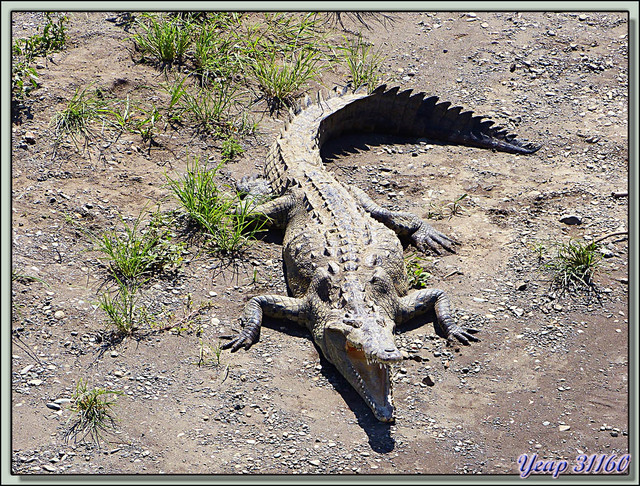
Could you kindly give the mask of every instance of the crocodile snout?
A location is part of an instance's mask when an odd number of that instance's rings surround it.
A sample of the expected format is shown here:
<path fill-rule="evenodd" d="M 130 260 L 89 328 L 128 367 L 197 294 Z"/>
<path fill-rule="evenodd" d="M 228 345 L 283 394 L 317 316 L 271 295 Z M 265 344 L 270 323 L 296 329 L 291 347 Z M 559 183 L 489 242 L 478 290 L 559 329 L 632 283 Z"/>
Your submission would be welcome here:
<path fill-rule="evenodd" d="M 403 359 L 401 352 L 394 346 L 392 347 L 388 346 L 374 354 L 378 362 L 379 361 L 385 363 L 392 363 L 400 361 Z"/>

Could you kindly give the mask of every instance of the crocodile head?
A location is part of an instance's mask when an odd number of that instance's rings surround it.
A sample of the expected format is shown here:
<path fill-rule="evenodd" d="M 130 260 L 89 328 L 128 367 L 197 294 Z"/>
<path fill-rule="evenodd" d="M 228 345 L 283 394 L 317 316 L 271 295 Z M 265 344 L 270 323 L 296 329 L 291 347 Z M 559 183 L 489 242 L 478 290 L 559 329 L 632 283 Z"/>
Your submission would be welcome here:
<path fill-rule="evenodd" d="M 395 343 L 393 333 L 395 323 L 387 312 L 381 295 L 376 295 L 375 286 L 367 285 L 366 289 L 358 278 L 344 279 L 337 283 L 328 297 L 329 308 L 322 312 L 324 323 L 315 329 L 316 341 L 326 357 L 349 382 L 369 406 L 378 420 L 386 422 L 394 421 L 394 410 L 392 398 L 392 386 L 389 366 L 402 360 L 402 356 Z"/>

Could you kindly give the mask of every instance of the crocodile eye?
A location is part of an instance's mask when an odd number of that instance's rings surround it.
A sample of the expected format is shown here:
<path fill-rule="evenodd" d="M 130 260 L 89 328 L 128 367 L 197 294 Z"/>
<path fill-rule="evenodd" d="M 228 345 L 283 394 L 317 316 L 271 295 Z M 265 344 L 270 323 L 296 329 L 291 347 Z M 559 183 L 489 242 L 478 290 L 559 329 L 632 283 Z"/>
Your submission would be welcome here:
<path fill-rule="evenodd" d="M 378 267 L 374 272 L 372 276 L 370 281 L 375 285 L 377 285 L 386 286 L 388 282 L 388 275 L 382 268 Z"/>

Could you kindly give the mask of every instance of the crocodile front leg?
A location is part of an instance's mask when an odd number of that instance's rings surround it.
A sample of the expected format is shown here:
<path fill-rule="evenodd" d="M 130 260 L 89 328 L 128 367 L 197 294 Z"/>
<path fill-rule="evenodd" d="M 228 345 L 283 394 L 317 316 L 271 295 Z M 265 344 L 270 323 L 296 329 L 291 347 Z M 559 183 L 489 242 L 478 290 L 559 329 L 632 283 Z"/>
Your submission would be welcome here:
<path fill-rule="evenodd" d="M 242 329 L 237 336 L 231 338 L 231 341 L 223 345 L 221 349 L 226 349 L 231 348 L 232 353 L 243 347 L 247 349 L 258 340 L 262 323 L 263 313 L 271 317 L 286 319 L 298 322 L 304 322 L 306 318 L 307 303 L 306 299 L 302 299 L 282 296 L 278 295 L 265 295 L 253 297 L 246 305 L 241 320 Z"/>
<path fill-rule="evenodd" d="M 479 341 L 479 339 L 473 336 L 479 330 L 468 328 L 462 328 L 456 324 L 451 314 L 449 299 L 443 291 L 439 289 L 424 289 L 409 293 L 407 296 L 401 298 L 398 313 L 399 322 L 405 322 L 414 317 L 434 309 L 437 317 L 436 328 L 436 332 L 441 336 L 445 338 L 454 337 L 464 345 L 469 345 L 471 341 Z"/>
<path fill-rule="evenodd" d="M 368 212 L 371 216 L 395 231 L 398 235 L 409 236 L 417 247 L 423 252 L 427 246 L 440 255 L 439 247 L 442 247 L 455 254 L 454 246 L 457 242 L 436 230 L 422 219 L 413 213 L 401 211 L 392 211 L 380 206 L 363 191 L 356 187 L 349 187 L 349 189 L 363 209 Z"/>
<path fill-rule="evenodd" d="M 260 204 L 253 205 L 253 200 L 243 201 L 239 204 L 248 204 L 250 215 L 263 216 L 267 218 L 267 225 L 279 228 L 284 228 L 292 213 L 297 207 L 297 200 L 295 194 L 291 193 L 287 193 L 284 195 Z M 235 211 L 238 213 L 245 211 L 243 207 L 238 206 Z"/>

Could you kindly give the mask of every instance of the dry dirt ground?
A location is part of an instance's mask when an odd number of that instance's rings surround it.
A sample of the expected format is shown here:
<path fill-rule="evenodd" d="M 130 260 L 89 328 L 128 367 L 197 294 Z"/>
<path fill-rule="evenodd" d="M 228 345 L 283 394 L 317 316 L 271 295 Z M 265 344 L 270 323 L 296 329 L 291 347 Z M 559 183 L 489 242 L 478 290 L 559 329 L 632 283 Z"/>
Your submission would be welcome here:
<path fill-rule="evenodd" d="M 383 65 L 386 83 L 432 94 L 487 116 L 543 147 L 532 156 L 519 156 L 472 148 L 415 142 L 392 144 L 383 138 L 368 148 L 339 145 L 326 165 L 340 180 L 363 188 L 385 207 L 406 209 L 424 216 L 466 194 L 460 213 L 430 223 L 461 242 L 458 253 L 424 257 L 430 285 L 448 292 L 460 322 L 479 328 L 481 341 L 465 348 L 436 337 L 431 322 L 419 322 L 398 330 L 398 344 L 409 356 L 394 372 L 395 424 L 380 424 L 354 390 L 318 353 L 305 329 L 284 322 L 266 321 L 259 342 L 246 352 L 222 353 L 219 365 L 198 366 L 201 341 L 214 345 L 234 327 L 247 299 L 265 292 L 285 294 L 278 231 L 270 231 L 230 266 L 187 241 L 185 260 L 177 273 L 155 278 L 143 290 L 144 301 L 156 313 L 159 328 L 186 312 L 188 295 L 195 303 L 212 301 L 199 331 L 162 332 L 148 326 L 118 343 L 106 339 L 106 317 L 96 304 L 107 274 L 81 227 L 96 232 L 117 228 L 120 214 L 131 219 L 160 201 L 163 209 L 174 208 L 164 174 L 182 175 L 188 155 L 220 160 L 220 140 L 195 135 L 189 127 L 161 132 L 149 153 L 137 135 L 123 134 L 115 143 L 93 142 L 83 155 L 68 144 L 53 157 L 51 117 L 65 106 L 77 87 L 91 83 L 152 102 L 167 99 L 158 86 L 164 80 L 156 67 L 132 62 L 132 44 L 123 28 L 107 20 L 114 12 L 69 13 L 69 45 L 38 67 L 42 86 L 28 101 L 28 115 L 12 123 L 12 268 L 45 281 L 12 281 L 11 436 L 12 474 L 472 474 L 519 475 L 518 457 L 568 462 L 568 475 L 583 455 L 621 456 L 629 452 L 629 242 L 625 235 L 605 240 L 602 264 L 595 278 L 599 296 L 555 292 L 539 263 L 536 246 L 598 237 L 628 228 L 628 62 L 629 22 L 626 12 L 393 12 L 391 21 L 370 23 L 371 30 L 345 17 L 345 27 L 359 31 L 388 57 Z M 122 391 L 115 407 L 117 427 L 102 445 L 64 443 L 63 432 L 71 413 L 63 399 L 61 411 L 47 408 L 55 400 L 69 398 L 80 378 L 96 386 Z M 229 181 L 258 171 L 285 115 L 270 115 L 262 101 L 252 108 L 260 122 L 258 134 L 240 140 L 246 152 L 222 172 Z M 42 14 L 25 12 L 12 14 L 13 38 L 27 37 L 42 20 Z M 328 87 L 346 81 L 346 71 L 338 69 L 323 80 Z M 565 224 L 561 218 L 576 215 L 582 224 Z"/>

